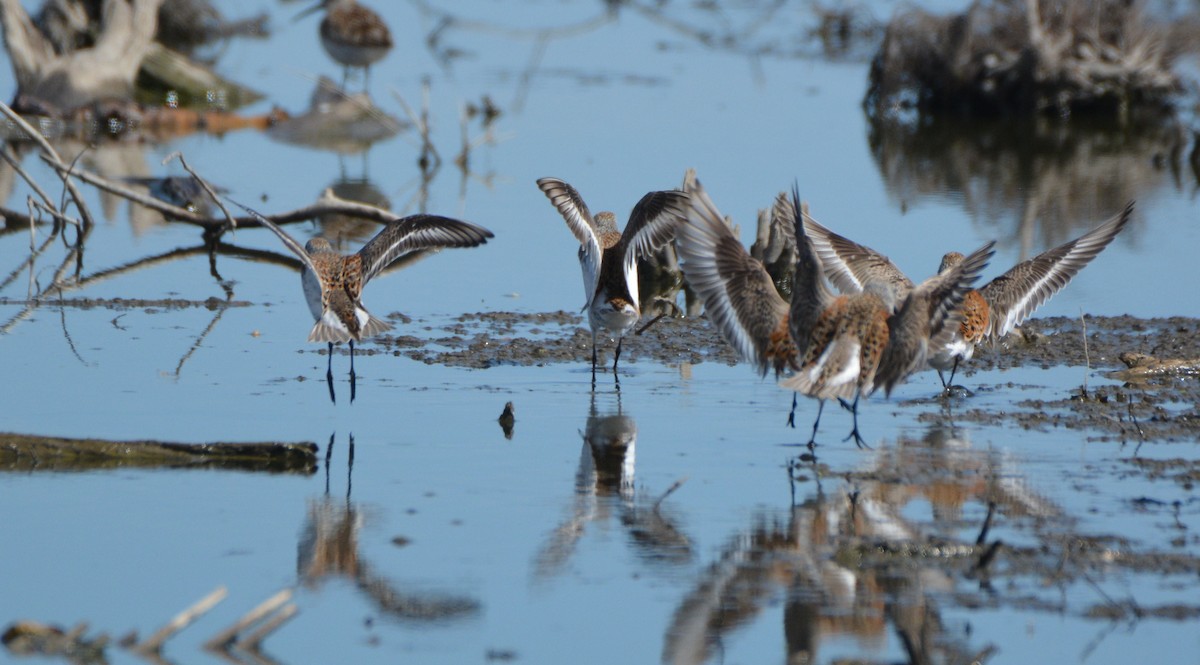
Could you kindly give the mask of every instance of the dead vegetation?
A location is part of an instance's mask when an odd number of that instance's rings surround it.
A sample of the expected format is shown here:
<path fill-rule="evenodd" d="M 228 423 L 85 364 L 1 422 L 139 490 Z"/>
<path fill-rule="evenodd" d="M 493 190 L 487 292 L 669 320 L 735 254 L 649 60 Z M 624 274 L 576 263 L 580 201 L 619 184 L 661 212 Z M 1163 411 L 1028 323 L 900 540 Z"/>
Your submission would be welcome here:
<path fill-rule="evenodd" d="M 1127 118 L 1135 112 L 1170 110 L 1183 83 L 1172 67 L 1179 54 L 1195 50 L 1200 32 L 1196 19 L 1162 22 L 1149 15 L 1142 3 L 1123 0 L 976 0 L 963 13 L 939 16 L 915 8 L 898 14 L 890 22 L 870 70 L 870 85 L 864 103 L 869 115 L 876 117 L 898 110 L 914 109 L 923 114 L 973 116 L 1094 114 Z"/>

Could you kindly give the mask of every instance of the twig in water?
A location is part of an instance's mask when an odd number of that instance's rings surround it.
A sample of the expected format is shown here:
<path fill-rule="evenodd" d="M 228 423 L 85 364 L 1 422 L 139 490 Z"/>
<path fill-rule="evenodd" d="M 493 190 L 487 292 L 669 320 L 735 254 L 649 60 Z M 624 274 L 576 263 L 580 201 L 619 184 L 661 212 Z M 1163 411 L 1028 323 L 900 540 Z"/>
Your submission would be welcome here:
<path fill-rule="evenodd" d="M 1132 401 L 1127 402 L 1128 415 L 1139 437 L 1139 442 L 1133 453 L 1133 457 L 1135 458 L 1139 455 L 1140 448 L 1145 441 L 1145 433 L 1133 412 Z"/>
<path fill-rule="evenodd" d="M 5 104 L 0 101 L 0 113 L 21 128 L 23 132 L 41 148 L 43 152 L 52 162 L 58 172 L 77 207 L 85 225 L 90 226 L 95 222 L 79 191 L 69 177 L 72 167 L 67 166 L 45 137 L 33 127 L 22 117 Z"/>
<path fill-rule="evenodd" d="M 185 170 L 198 182 L 208 195 L 212 201 L 216 204 L 225 216 L 231 228 L 236 229 L 237 225 L 236 219 L 232 216 L 215 190 L 206 180 L 198 175 L 188 164 L 181 151 L 174 151 L 161 162 L 165 165 L 171 160 L 177 157 Z"/>
<path fill-rule="evenodd" d="M 1080 318 L 1082 326 L 1083 342 L 1083 346 L 1085 357 L 1085 373 L 1083 381 L 1082 395 L 1086 397 L 1088 393 L 1087 386 L 1087 378 L 1090 371 L 1090 359 L 1087 335 L 1087 327 L 1085 318 L 1081 307 L 1080 312 Z"/>
<path fill-rule="evenodd" d="M 688 480 L 686 476 L 675 481 L 656 501 L 653 510 L 657 513 L 661 504 L 667 497 L 678 489 Z"/>
<path fill-rule="evenodd" d="M 240 650 L 252 652 L 258 651 L 263 640 L 284 623 L 294 617 L 298 610 L 296 604 L 288 604 L 272 617 L 263 623 L 263 625 L 245 638 L 239 641 L 234 645 Z"/>
<path fill-rule="evenodd" d="M 198 618 L 209 611 L 226 597 L 228 591 L 224 586 L 220 586 L 209 594 L 179 614 L 149 638 L 134 647 L 134 651 L 140 654 L 155 654 L 161 651 L 162 644 L 173 635 L 186 627 Z"/>
<path fill-rule="evenodd" d="M 47 206 L 53 206 L 53 202 L 48 195 L 23 169 L 8 145 L 5 145 L 0 151 L 0 158 L 7 162 L 17 175 L 21 177 Z"/>
<path fill-rule="evenodd" d="M 204 648 L 216 651 L 223 650 L 233 643 L 239 633 L 275 611 L 281 606 L 289 602 L 292 596 L 292 590 L 286 588 L 273 595 L 245 614 L 227 628 L 221 631 L 204 643 Z"/>

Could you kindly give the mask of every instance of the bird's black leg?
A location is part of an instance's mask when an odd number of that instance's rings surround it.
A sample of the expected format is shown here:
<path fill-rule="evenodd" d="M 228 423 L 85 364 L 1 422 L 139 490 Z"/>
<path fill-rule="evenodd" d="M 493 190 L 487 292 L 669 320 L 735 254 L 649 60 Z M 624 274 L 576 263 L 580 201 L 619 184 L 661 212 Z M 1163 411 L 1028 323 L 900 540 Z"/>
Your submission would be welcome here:
<path fill-rule="evenodd" d="M 857 394 L 853 403 L 850 408 L 853 415 L 853 428 L 850 435 L 847 436 L 845 440 L 853 438 L 856 444 L 859 448 L 868 447 L 861 435 L 859 431 L 857 420 L 857 406 L 861 393 Z"/>
<path fill-rule="evenodd" d="M 613 368 L 614 374 L 616 373 L 623 342 L 623 337 L 619 337 L 614 357 L 614 363 Z"/>
<path fill-rule="evenodd" d="M 947 390 L 953 386 L 953 380 L 956 373 L 960 358 L 959 356 L 955 356 L 955 359 L 951 371 L 949 380 L 946 385 Z"/>
<path fill-rule="evenodd" d="M 942 384 L 944 392 L 949 393 L 949 386 L 941 369 L 936 369 L 936 371 Z"/>
<path fill-rule="evenodd" d="M 797 393 L 793 393 L 793 400 L 790 412 L 787 421 L 787 426 L 794 429 L 795 425 L 794 419 L 795 413 L 798 403 L 797 397 Z"/>
<path fill-rule="evenodd" d="M 328 353 L 327 374 L 326 376 L 329 393 L 332 403 L 336 404 L 335 390 L 333 380 L 331 362 L 332 364 L 332 358 L 333 342 L 328 342 Z"/>
<path fill-rule="evenodd" d="M 592 363 L 591 367 L 592 373 L 592 386 L 593 392 L 595 388 L 596 378 L 597 356 L 597 351 L 595 339 L 593 337 L 592 358 Z"/>
<path fill-rule="evenodd" d="M 815 448 L 815 436 L 818 430 L 819 422 L 823 411 L 824 401 L 823 399 L 819 401 L 818 413 L 813 426 L 810 440 L 807 445 L 810 451 Z"/>
<path fill-rule="evenodd" d="M 352 404 L 355 399 L 356 393 L 356 375 L 354 367 L 354 341 L 350 340 L 349 344 L 350 350 L 350 385 L 351 395 L 350 400 Z"/>

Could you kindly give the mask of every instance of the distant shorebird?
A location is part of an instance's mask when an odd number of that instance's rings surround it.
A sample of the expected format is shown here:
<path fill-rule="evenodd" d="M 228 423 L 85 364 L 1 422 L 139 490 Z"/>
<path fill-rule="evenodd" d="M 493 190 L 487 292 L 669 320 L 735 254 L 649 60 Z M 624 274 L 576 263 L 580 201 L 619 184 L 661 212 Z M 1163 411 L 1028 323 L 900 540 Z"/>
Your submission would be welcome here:
<path fill-rule="evenodd" d="M 640 318 L 638 275 L 637 261 L 671 241 L 677 228 L 687 218 L 688 196 L 679 190 L 656 191 L 645 194 L 633 209 L 624 233 L 618 229 L 613 212 L 599 212 L 593 217 L 578 192 L 570 185 L 556 178 L 542 178 L 537 181 L 538 186 L 556 207 L 580 243 L 579 256 L 583 277 L 587 309 L 592 338 L 592 371 L 594 380 L 597 362 L 597 337 L 604 330 L 618 338 L 613 367 L 615 375 L 624 335 L 630 331 Z"/>
<path fill-rule="evenodd" d="M 288 249 L 298 256 L 304 264 L 302 280 L 307 303 L 316 321 L 308 337 L 309 342 L 328 342 L 330 360 L 327 372 L 331 400 L 335 400 L 332 378 L 331 363 L 333 343 L 349 342 L 351 358 L 351 402 L 355 396 L 354 343 L 392 329 L 391 324 L 370 314 L 361 302 L 361 293 L 367 282 L 403 255 L 420 250 L 448 247 L 474 247 L 485 243 L 493 234 L 488 230 L 470 223 L 441 216 L 420 214 L 402 218 L 390 223 L 356 253 L 342 256 L 323 238 L 313 238 L 303 247 L 277 225 L 255 211 L 235 203 L 276 234 Z"/>
<path fill-rule="evenodd" d="M 1123 211 L 1084 235 L 1020 263 L 982 287 L 968 292 L 962 306 L 962 319 L 951 338 L 930 356 L 929 364 L 936 369 L 945 389 L 950 389 L 959 363 L 972 357 L 975 347 L 985 341 L 994 343 L 1009 333 L 1062 288 L 1108 245 L 1127 224 L 1132 214 L 1133 202 L 1129 202 Z M 886 256 L 837 234 L 806 217 L 804 223 L 823 265 L 825 273 L 842 293 L 860 292 L 868 281 L 887 281 L 901 294 L 912 288 L 912 283 Z M 943 258 L 938 272 L 944 272 L 962 261 L 963 254 L 950 251 Z M 942 373 L 950 369 L 949 381 Z"/>
<path fill-rule="evenodd" d="M 357 67 L 364 69 L 364 90 L 369 82 L 369 67 L 387 55 L 394 45 L 389 28 L 378 13 L 354 0 L 322 0 L 298 15 L 297 19 L 324 8 L 327 13 L 318 26 L 322 45 L 331 58 L 344 67 L 342 87 L 345 88 L 350 68 Z"/>
<path fill-rule="evenodd" d="M 679 229 L 677 245 L 686 279 L 703 300 L 711 321 L 746 361 L 752 362 L 763 375 L 773 367 L 782 387 L 818 399 L 820 405 L 808 446 L 812 449 L 825 399 L 836 398 L 854 414 L 854 426 L 850 435 L 860 447 L 864 442 L 857 427 L 857 400 L 882 386 L 888 395 L 896 385 L 925 364 L 929 349 L 941 344 L 958 321 L 960 303 L 993 252 L 991 242 L 945 273 L 931 278 L 899 298 L 886 282 L 871 282 L 863 294 L 833 296 L 822 274 L 821 265 L 807 237 L 799 214 L 794 215 L 797 258 L 790 308 L 782 299 L 762 264 L 749 255 L 697 180 L 688 188 L 691 204 L 688 223 Z M 800 210 L 798 192 L 792 191 L 792 210 Z"/>

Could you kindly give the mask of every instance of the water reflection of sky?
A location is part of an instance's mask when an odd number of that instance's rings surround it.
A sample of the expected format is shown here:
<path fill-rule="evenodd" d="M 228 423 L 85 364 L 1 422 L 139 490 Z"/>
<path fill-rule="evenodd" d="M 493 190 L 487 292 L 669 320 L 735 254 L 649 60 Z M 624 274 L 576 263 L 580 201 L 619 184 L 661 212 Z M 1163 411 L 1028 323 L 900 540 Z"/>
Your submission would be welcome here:
<path fill-rule="evenodd" d="M 350 432 L 355 435 L 354 506 L 363 523 L 356 539 L 361 556 L 397 590 L 456 594 L 480 600 L 481 614 L 435 626 L 366 621 L 376 607 L 349 578 L 333 578 L 299 598 L 301 612 L 267 647 L 280 660 L 461 662 L 512 649 L 523 662 L 644 662 L 662 652 L 673 613 L 722 548 L 763 514 L 787 520 L 790 497 L 782 464 L 802 437 L 780 426 L 791 397 L 742 368 L 708 364 L 687 370 L 634 362 L 623 382 L 623 406 L 638 428 L 634 495 L 607 497 L 580 493 L 581 439 L 593 414 L 586 372 L 566 366 L 469 370 L 425 365 L 386 355 L 360 355 L 358 401 L 330 408 L 321 379 L 326 359 L 303 341 L 311 322 L 295 271 L 223 256 L 217 267 L 236 301 L 193 353 L 186 355 L 216 312 L 199 307 L 180 310 L 41 307 L 0 338 L 6 385 L 0 392 L 6 431 L 122 439 L 326 441 L 336 433 L 334 495 Z M 579 25 L 604 16 L 602 3 L 453 3 L 460 16 L 519 30 L 447 29 L 441 43 L 466 52 L 443 69 L 423 46 L 437 19 L 408 3 L 376 1 L 396 35 L 397 49 L 372 71 L 373 98 L 386 112 L 404 115 L 391 90 L 419 106 L 421 80 L 430 77 L 434 140 L 446 161 L 429 186 L 428 211 L 464 217 L 492 229 L 497 237 L 482 249 L 447 251 L 370 284 L 364 299 L 378 313 L 404 312 L 416 328 L 437 327 L 463 311 L 576 309 L 580 304 L 574 241 L 533 181 L 555 175 L 575 184 L 594 210 L 614 207 L 622 217 L 646 190 L 673 186 L 694 166 L 717 204 L 752 238 L 754 214 L 795 180 L 820 221 L 884 252 L 914 275 L 933 271 L 942 253 L 1000 238 L 993 276 L 1023 256 L 1074 236 L 1116 212 L 1105 193 L 1128 191 L 1140 201 L 1134 226 L 1038 314 L 1198 314 L 1171 286 L 1196 280 L 1196 181 L 1145 168 L 1152 153 L 1120 153 L 1080 191 L 1005 178 L 1004 165 L 965 163 L 962 187 L 950 174 L 959 165 L 896 140 L 880 158 L 860 108 L 867 63 L 739 54 L 706 46 L 644 12 L 625 8 L 617 19 L 546 43 L 528 80 L 523 76 L 538 52 L 530 28 Z M 27 574 L 0 577 L 0 623 L 19 616 L 147 632 L 219 583 L 230 586 L 231 598 L 170 648 L 187 663 L 202 640 L 279 588 L 297 584 L 297 549 L 312 503 L 323 497 L 323 477 L 120 470 L 100 473 L 0 477 L 6 525 L 0 564 Z M 147 145 L 140 166 L 152 174 L 174 149 L 239 199 L 273 212 L 305 205 L 342 177 L 367 176 L 400 213 L 416 211 L 418 149 L 408 133 L 375 146 L 365 158 L 302 149 L 247 131 Z M 1096 532 L 1121 532 L 1163 547 L 1155 518 L 1128 514 L 1128 499 L 1163 489 L 1150 482 L 1095 490 L 1079 461 L 1107 470 L 1121 452 L 1091 445 L 1077 432 L 1018 432 L 970 427 L 968 460 L 1018 459 L 1014 474 Z M 341 75 L 316 43 L 316 18 L 291 23 L 297 3 L 269 5 L 276 34 L 268 41 L 236 40 L 220 56 L 220 72 L 265 91 L 269 100 L 246 111 L 303 110 L 318 74 Z M 973 647 L 1000 642 L 1006 662 L 1076 657 L 1101 625 L 1037 613 L 969 613 L 956 606 L 945 617 L 974 625 Z M 202 254 L 103 280 L 67 296 L 206 299 L 227 297 Z M 120 204 L 88 240 L 84 274 L 200 242 L 196 229 L 178 224 L 128 228 L 128 208 Z M 783 639 L 783 589 L 767 590 L 760 614 L 723 638 L 728 661 L 776 661 Z M 894 402 L 930 395 L 937 379 L 923 374 L 889 403 L 876 397 L 863 406 L 862 426 L 878 440 L 921 439 L 928 428 Z M 531 584 L 534 557 L 579 505 L 593 500 L 614 512 L 592 521 L 555 575 Z M 501 108 L 496 145 L 476 147 L 465 179 L 450 161 L 459 148 L 459 107 L 486 94 Z M 682 478 L 686 482 L 663 503 L 664 516 L 689 543 L 691 558 L 665 566 L 635 541 L 649 505 Z M 811 19 L 806 6 L 785 3 L 745 42 L 792 52 Z M 1016 233 L 1022 207 L 1037 196 L 1070 202 L 1069 231 Z M 902 658 L 903 648 L 891 632 L 866 645 L 843 635 L 821 644 L 819 656 Z M 836 442 L 848 420 L 834 408 L 826 415 L 823 462 L 848 470 L 876 458 Z M 1075 387 L 1083 370 L 976 373 L 974 381 L 1031 383 L 1059 393 Z M 1104 642 L 1111 654 L 1142 650 L 1180 627 L 1149 622 Z M 1171 595 L 1138 578 L 1119 575 L 1108 591 L 1166 603 Z M 666 17 L 711 29 L 724 21 L 689 3 L 663 3 Z M 13 264 L 28 251 L 27 233 L 0 235 L 0 255 Z M 227 241 L 279 252 L 273 235 L 245 229 Z M 516 436 L 507 442 L 494 421 L 508 399 L 517 405 Z M 44 285 L 64 255 L 60 245 L 40 260 L 33 278 Z M 998 527 L 1006 540 L 1033 543 L 1039 533 L 1023 524 Z M 727 10 L 733 25 L 752 26 L 759 10 L 752 3 Z M 918 499 L 902 515 L 929 528 L 930 513 Z M 982 521 L 985 508 L 976 500 L 962 508 L 962 523 Z M 1100 601 L 1083 586 L 1071 588 L 1075 609 Z M 24 272 L 0 296 L 22 299 L 29 281 Z M 45 185 L 52 179 L 33 157 L 24 162 Z M 259 8 L 223 3 L 228 16 Z M 298 237 L 316 233 L 315 224 L 290 227 Z M 947 153 L 971 142 L 947 136 Z M 5 322 L 22 307 L 0 304 Z M 11 73 L 2 71 L 0 90 L 12 90 Z M 1063 473 L 1076 480 L 1077 491 L 1064 491 Z M 334 372 L 345 373 L 348 358 L 338 354 Z M 943 527 L 967 539 L 969 526 Z M 602 390 L 600 416 L 613 411 Z M 22 209 L 23 192 L 5 203 Z"/>

